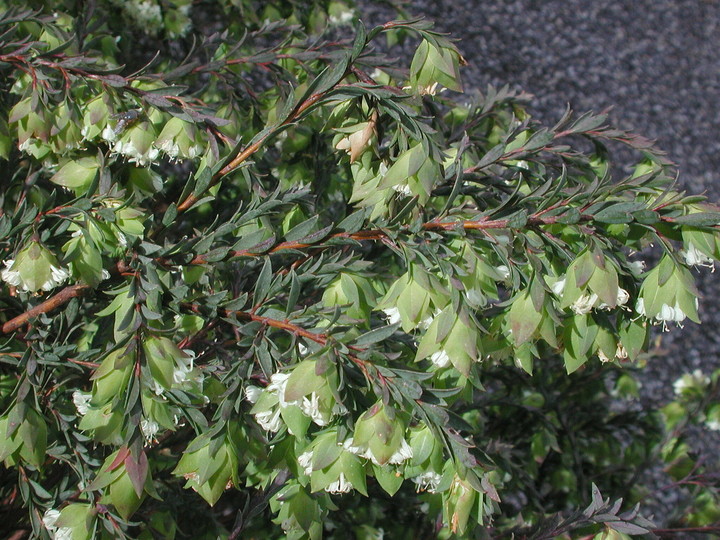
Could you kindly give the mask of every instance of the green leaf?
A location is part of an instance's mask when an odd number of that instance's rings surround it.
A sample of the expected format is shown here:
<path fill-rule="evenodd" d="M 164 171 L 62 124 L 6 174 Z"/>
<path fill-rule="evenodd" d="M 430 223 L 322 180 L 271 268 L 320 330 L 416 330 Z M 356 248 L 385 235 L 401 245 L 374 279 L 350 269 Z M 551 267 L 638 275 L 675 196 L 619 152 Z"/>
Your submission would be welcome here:
<path fill-rule="evenodd" d="M 395 470 L 395 468 L 391 466 L 381 466 L 373 465 L 373 471 L 376 479 L 385 492 L 392 497 L 399 490 L 402 485 L 404 479 L 402 474 Z"/>
<path fill-rule="evenodd" d="M 534 306 L 528 290 L 526 290 L 515 298 L 508 313 L 508 319 L 512 333 L 512 339 L 517 347 L 528 341 L 532 338 L 543 317 L 542 313 L 537 311 Z"/>
<path fill-rule="evenodd" d="M 393 324 L 373 329 L 357 338 L 354 343 L 358 347 L 365 347 L 383 341 L 395 333 L 400 325 L 400 323 Z"/>

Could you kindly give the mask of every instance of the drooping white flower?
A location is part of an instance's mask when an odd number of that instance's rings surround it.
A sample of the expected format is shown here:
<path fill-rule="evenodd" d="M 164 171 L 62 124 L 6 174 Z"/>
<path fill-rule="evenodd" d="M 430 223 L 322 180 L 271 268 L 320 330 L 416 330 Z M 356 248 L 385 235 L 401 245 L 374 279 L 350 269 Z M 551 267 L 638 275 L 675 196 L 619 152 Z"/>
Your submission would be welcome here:
<path fill-rule="evenodd" d="M 32 241 L 24 248 L 19 251 L 15 259 L 6 260 L 4 264 L 6 268 L 0 271 L 0 279 L 26 292 L 35 292 L 39 290 L 49 291 L 66 281 L 69 276 L 68 272 L 59 266 L 57 259 L 54 254 L 37 241 Z"/>
<path fill-rule="evenodd" d="M 0 272 L 0 276 L 2 280 L 13 286 L 17 287 L 21 285 L 21 279 L 19 271 L 13 270 L 14 263 L 14 259 L 9 259 L 3 262 L 6 268 Z"/>
<path fill-rule="evenodd" d="M 557 281 L 551 286 L 551 291 L 552 289 L 553 293 L 559 296 L 563 293 L 566 281 L 565 278 L 564 278 Z"/>
<path fill-rule="evenodd" d="M 51 509 L 46 510 L 43 516 L 42 521 L 44 525 L 48 531 L 52 532 L 58 528 L 54 526 L 60 516 L 60 511 L 56 509 Z"/>
<path fill-rule="evenodd" d="M 141 431 L 148 444 L 150 444 L 157 441 L 156 436 L 160 429 L 158 423 L 151 419 L 143 418 L 140 423 Z"/>
<path fill-rule="evenodd" d="M 290 373 L 282 373 L 278 372 L 271 375 L 270 382 L 266 388 L 265 391 L 276 394 L 278 396 L 278 400 L 281 407 L 286 407 L 289 405 L 297 404 L 297 402 L 287 402 L 284 397 L 287 381 L 290 377 Z"/>
<path fill-rule="evenodd" d="M 684 257 L 685 261 L 688 266 L 702 266 L 710 268 L 714 268 L 714 260 L 699 250 L 691 243 L 689 242 L 687 250 L 683 250 L 679 253 Z"/>
<path fill-rule="evenodd" d="M 430 359 L 433 364 L 440 368 L 448 367 L 450 360 L 448 353 L 444 349 L 440 349 L 442 350 L 437 351 L 431 355 Z"/>
<path fill-rule="evenodd" d="M 425 491 L 431 493 L 435 493 L 439 484 L 442 479 L 442 476 L 434 471 L 427 471 L 418 476 L 411 478 L 416 485 L 416 492 Z"/>
<path fill-rule="evenodd" d="M 428 95 L 435 96 L 438 91 L 442 92 L 445 88 L 438 90 L 439 82 L 434 82 L 434 83 L 424 86 L 418 88 L 420 95 Z"/>
<path fill-rule="evenodd" d="M 572 311 L 577 314 L 580 315 L 586 314 L 590 312 L 598 301 L 598 296 L 594 293 L 589 295 L 585 294 L 582 295 L 570 306 Z"/>
<path fill-rule="evenodd" d="M 380 466 L 382 465 L 369 447 L 365 448 L 359 447 L 354 445 L 353 437 L 343 442 L 342 446 L 345 450 L 358 456 L 368 459 L 376 465 Z M 413 451 L 411 446 L 403 439 L 400 445 L 395 451 L 387 462 L 388 463 L 398 465 L 413 457 Z"/>
<path fill-rule="evenodd" d="M 259 387 L 253 385 L 249 385 L 245 387 L 245 399 L 253 404 L 257 402 L 261 395 L 263 390 Z"/>
<path fill-rule="evenodd" d="M 398 465 L 409 459 L 413 458 L 413 451 L 411 446 L 403 438 L 400 445 L 400 446 L 390 458 L 388 462 L 391 464 L 395 464 Z M 377 462 L 374 463 L 378 464 Z"/>
<path fill-rule="evenodd" d="M 629 263 L 629 266 L 631 270 L 632 271 L 636 274 L 641 274 L 644 270 L 646 266 L 645 262 L 641 260 L 637 260 L 639 261 L 634 261 Z"/>
<path fill-rule="evenodd" d="M 691 374 L 685 374 L 676 380 L 673 384 L 673 388 L 676 395 L 681 395 L 686 388 L 693 387 L 703 388 L 710 384 L 710 378 L 699 369 L 695 369 Z"/>
<path fill-rule="evenodd" d="M 405 461 L 412 458 L 413 454 L 412 447 L 403 439 L 400 444 L 400 445 L 387 462 L 393 465 L 399 465 Z M 342 445 L 348 452 L 372 461 L 376 465 L 383 465 L 375 456 L 370 448 L 363 449 L 357 446 L 354 446 L 353 439 L 349 439 Z"/>
<path fill-rule="evenodd" d="M 91 393 L 85 393 L 77 390 L 72 393 L 72 399 L 75 406 L 79 415 L 83 416 L 87 414 L 89 408 L 92 395 Z"/>
<path fill-rule="evenodd" d="M 343 472 L 341 472 L 338 478 L 335 482 L 330 483 L 325 489 L 325 491 L 335 494 L 340 494 L 347 493 L 354 489 L 352 483 L 346 479 Z"/>
<path fill-rule="evenodd" d="M 387 317 L 388 324 L 393 324 L 397 323 L 401 321 L 401 316 L 398 308 L 394 307 L 388 308 L 383 310 L 383 311 Z"/>
<path fill-rule="evenodd" d="M 51 278 L 43 284 L 42 289 L 48 291 L 52 289 L 61 284 L 67 280 L 69 276 L 68 271 L 62 268 L 50 264 L 51 274 Z"/>
<path fill-rule="evenodd" d="M 505 265 L 500 265 L 495 268 L 501 276 L 504 281 L 510 277 L 510 269 Z"/>
<path fill-rule="evenodd" d="M 312 457 L 313 453 L 311 449 L 299 455 L 297 459 L 299 464 L 303 469 L 304 474 L 309 476 L 312 472 Z"/>
<path fill-rule="evenodd" d="M 117 139 L 117 135 L 114 130 L 111 126 L 107 125 L 103 130 L 101 134 L 102 139 L 110 143 L 114 143 Z"/>
<path fill-rule="evenodd" d="M 625 305 L 629 301 L 630 297 L 628 291 L 624 289 L 619 287 L 617 292 L 616 301 L 616 308 Z M 598 309 L 609 310 L 613 309 L 607 304 L 603 302 L 598 305 Z"/>
<path fill-rule="evenodd" d="M 262 428 L 270 432 L 278 432 L 281 428 L 283 424 L 280 414 L 280 408 L 275 408 L 269 410 L 260 412 L 255 414 L 255 419 Z"/>
<path fill-rule="evenodd" d="M 182 357 L 175 357 L 175 367 L 173 371 L 173 382 L 176 384 L 181 384 L 188 379 L 188 374 L 193 370 L 193 366 L 195 355 L 194 351 L 187 349 L 182 349 L 186 356 Z"/>
<path fill-rule="evenodd" d="M 354 16 L 352 11 L 342 11 L 341 13 L 328 16 L 328 22 L 332 25 L 337 26 L 344 25 L 349 23 L 353 20 Z"/>
<path fill-rule="evenodd" d="M 299 404 L 300 408 L 305 415 L 310 417 L 316 425 L 321 426 L 327 425 L 331 419 L 331 415 L 321 410 L 319 399 L 316 392 L 311 392 L 309 399 L 308 396 L 304 396 Z"/>
<path fill-rule="evenodd" d="M 45 527 L 53 540 L 72 540 L 73 536 L 73 530 L 68 527 L 61 527 L 59 528 L 55 525 L 60 516 L 60 511 L 53 509 L 48 509 L 44 514 L 42 520 Z"/>

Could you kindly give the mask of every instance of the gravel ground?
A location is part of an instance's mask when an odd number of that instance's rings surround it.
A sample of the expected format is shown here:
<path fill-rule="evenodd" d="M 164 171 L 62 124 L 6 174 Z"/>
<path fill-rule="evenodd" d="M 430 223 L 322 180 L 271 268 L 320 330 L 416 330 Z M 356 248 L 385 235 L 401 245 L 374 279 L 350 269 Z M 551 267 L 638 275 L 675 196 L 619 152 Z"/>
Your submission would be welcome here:
<path fill-rule="evenodd" d="M 720 0 L 608 0 L 600 3 L 587 0 L 453 0 L 439 1 L 419 0 L 405 5 L 410 13 L 435 21 L 437 29 L 461 39 L 458 46 L 469 64 L 463 72 L 467 87 L 508 84 L 534 94 L 535 99 L 529 110 L 535 117 L 551 123 L 559 119 L 568 103 L 577 112 L 599 111 L 612 106 L 611 120 L 615 125 L 657 140 L 657 145 L 678 165 L 680 186 L 693 193 L 706 192 L 710 200 L 720 201 Z M 699 276 L 702 326 L 691 323 L 662 335 L 661 354 L 651 363 L 643 383 L 644 401 L 659 405 L 672 398 L 672 382 L 682 374 L 698 368 L 709 374 L 720 366 L 720 278 L 704 270 Z M 365 2 L 362 9 L 367 24 L 383 23 L 393 16 L 376 2 Z M 718 439 L 715 433 L 701 433 L 694 442 L 716 460 Z M 664 503 L 672 505 L 671 494 Z"/>

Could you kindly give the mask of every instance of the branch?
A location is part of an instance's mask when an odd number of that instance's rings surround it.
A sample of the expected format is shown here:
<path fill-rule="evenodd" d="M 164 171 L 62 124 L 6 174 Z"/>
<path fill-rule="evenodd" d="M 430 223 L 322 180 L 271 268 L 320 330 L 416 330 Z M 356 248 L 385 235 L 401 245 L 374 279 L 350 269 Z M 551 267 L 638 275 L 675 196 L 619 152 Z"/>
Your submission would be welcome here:
<path fill-rule="evenodd" d="M 83 294 L 85 290 L 89 289 L 89 286 L 85 284 L 79 284 L 66 287 L 61 291 L 40 304 L 4 323 L 2 327 L 2 333 L 7 334 L 13 332 L 29 322 L 30 319 L 39 316 L 40 314 L 47 313 L 65 304 L 73 298 L 78 297 Z"/>
<path fill-rule="evenodd" d="M 225 166 L 213 176 L 206 189 L 207 190 L 216 184 L 220 179 L 234 170 L 261 148 L 266 141 L 275 133 L 271 131 L 257 141 L 243 150 Z M 322 98 L 332 88 L 327 91 L 322 93 L 312 95 L 297 107 L 278 127 L 278 128 L 292 123 L 306 110 Z M 178 212 L 183 212 L 189 209 L 199 199 L 191 193 L 185 200 L 178 204 L 177 209 Z"/>

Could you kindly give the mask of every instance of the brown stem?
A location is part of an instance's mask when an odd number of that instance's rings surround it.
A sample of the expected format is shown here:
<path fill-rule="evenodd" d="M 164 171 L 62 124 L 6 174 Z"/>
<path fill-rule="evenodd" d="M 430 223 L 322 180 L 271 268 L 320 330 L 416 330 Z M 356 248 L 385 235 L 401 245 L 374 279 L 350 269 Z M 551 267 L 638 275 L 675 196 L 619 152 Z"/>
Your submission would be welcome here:
<path fill-rule="evenodd" d="M 261 148 L 264 143 L 273 133 L 269 132 L 263 137 L 243 150 L 224 167 L 214 175 L 206 189 L 208 189 L 216 184 L 220 179 L 234 170 Z M 298 106 L 280 126 L 288 125 L 294 121 L 306 110 L 322 98 L 325 93 L 319 93 L 311 96 Z M 183 212 L 189 209 L 199 199 L 191 193 L 185 200 L 178 204 L 177 209 L 178 212 Z"/>
<path fill-rule="evenodd" d="M 27 324 L 30 319 L 44 313 L 47 313 L 65 304 L 73 298 L 78 297 L 86 291 L 90 286 L 83 284 L 69 286 L 40 304 L 4 323 L 2 327 L 2 333 L 7 334 L 12 332 Z"/>

